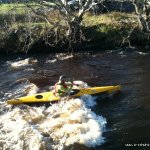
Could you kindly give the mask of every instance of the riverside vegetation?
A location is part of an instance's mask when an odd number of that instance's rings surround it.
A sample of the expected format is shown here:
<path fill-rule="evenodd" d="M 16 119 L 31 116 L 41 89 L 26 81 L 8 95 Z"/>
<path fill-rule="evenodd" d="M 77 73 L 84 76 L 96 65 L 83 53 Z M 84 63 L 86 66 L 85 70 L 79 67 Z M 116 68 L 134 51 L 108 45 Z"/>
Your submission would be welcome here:
<path fill-rule="evenodd" d="M 49 29 L 50 25 L 41 17 L 34 14 L 32 16 L 31 10 L 23 4 L 1 4 L 0 7 L 0 52 L 11 53 L 38 52 L 42 51 L 49 52 L 59 52 L 71 50 L 68 47 L 70 46 L 66 39 L 62 41 L 65 37 L 63 30 L 60 30 L 59 33 L 57 32 L 57 38 L 58 41 L 54 44 L 52 44 L 52 41 L 57 39 L 55 37 L 56 33 L 53 33 L 53 37 L 48 35 L 49 32 L 53 32 Z M 137 16 L 133 13 L 128 13 L 114 12 L 102 14 L 98 14 L 96 15 L 91 12 L 86 12 L 83 17 L 82 28 L 83 39 L 79 42 L 75 42 L 71 45 L 71 49 L 75 51 L 84 50 L 100 50 L 113 49 L 138 46 L 142 46 L 148 48 L 150 44 L 149 40 L 149 35 L 143 33 L 137 20 L 138 20 Z M 57 22 L 59 14 L 54 10 L 50 10 L 48 17 L 51 18 Z M 38 5 L 35 6 L 38 10 Z M 58 36 L 62 34 L 64 36 Z M 33 3 L 29 5 L 34 5 Z"/>

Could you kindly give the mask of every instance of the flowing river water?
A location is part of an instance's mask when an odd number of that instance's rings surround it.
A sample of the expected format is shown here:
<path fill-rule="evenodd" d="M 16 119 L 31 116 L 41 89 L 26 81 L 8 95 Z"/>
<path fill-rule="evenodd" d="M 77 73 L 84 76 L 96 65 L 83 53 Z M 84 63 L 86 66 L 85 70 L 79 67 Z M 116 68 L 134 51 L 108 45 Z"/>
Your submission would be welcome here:
<path fill-rule="evenodd" d="M 59 150 L 63 149 L 70 150 L 111 150 L 134 149 L 150 149 L 150 91 L 150 54 L 137 51 L 127 52 L 116 51 L 116 52 L 109 51 L 94 54 L 90 53 L 72 55 L 68 54 L 22 56 L 4 57 L 0 56 L 0 150 L 48 150 L 55 149 Z M 57 83 L 58 77 L 63 74 L 66 75 L 72 80 L 78 80 L 82 81 L 84 86 L 122 85 L 121 92 L 106 97 L 96 96 L 86 96 L 79 98 L 69 100 L 64 100 L 51 106 L 47 106 L 43 105 L 39 106 L 30 106 L 26 105 L 14 106 L 8 105 L 4 102 L 8 99 L 27 95 L 31 95 L 35 93 L 48 91 L 50 86 L 53 86 L 56 81 Z"/>

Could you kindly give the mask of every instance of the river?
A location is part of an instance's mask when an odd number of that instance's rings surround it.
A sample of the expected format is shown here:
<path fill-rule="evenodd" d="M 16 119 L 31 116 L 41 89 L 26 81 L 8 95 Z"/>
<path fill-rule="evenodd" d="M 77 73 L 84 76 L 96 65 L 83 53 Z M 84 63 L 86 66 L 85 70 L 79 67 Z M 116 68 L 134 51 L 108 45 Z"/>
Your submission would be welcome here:
<path fill-rule="evenodd" d="M 23 149 L 28 150 L 32 149 L 37 150 L 58 149 L 77 150 L 104 150 L 143 149 L 147 150 L 150 146 L 150 91 L 150 54 L 137 51 L 128 52 L 118 51 L 106 51 L 108 52 L 94 53 L 82 53 L 71 55 L 72 54 L 38 55 L 32 55 L 0 57 L 0 112 L 0 149 L 5 150 L 18 150 Z M 121 92 L 107 97 L 94 97 L 88 96 L 84 98 L 75 99 L 54 104 L 48 108 L 45 106 L 33 106 L 23 105 L 14 107 L 6 104 L 5 101 L 12 98 L 41 92 L 48 91 L 50 86 L 57 82 L 58 78 L 62 74 L 68 76 L 72 80 L 77 80 L 82 81 L 89 86 L 118 85 L 118 84 L 122 86 Z M 87 105 L 86 99 L 89 103 Z"/>

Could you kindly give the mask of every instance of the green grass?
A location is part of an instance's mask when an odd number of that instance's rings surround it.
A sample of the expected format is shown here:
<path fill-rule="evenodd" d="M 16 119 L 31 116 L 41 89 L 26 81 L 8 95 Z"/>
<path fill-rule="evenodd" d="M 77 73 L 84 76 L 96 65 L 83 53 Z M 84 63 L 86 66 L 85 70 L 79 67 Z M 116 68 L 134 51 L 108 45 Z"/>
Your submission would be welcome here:
<path fill-rule="evenodd" d="M 12 4 L 0 4 L 0 14 L 6 14 L 11 12 L 15 12 L 17 14 L 24 14 L 28 11 L 30 11 L 30 7 L 29 9 L 26 4 L 20 3 L 16 3 Z M 28 4 L 31 8 L 32 7 L 35 9 L 40 7 L 40 5 L 35 3 L 30 3 Z"/>
<path fill-rule="evenodd" d="M 8 13 L 12 11 L 16 11 L 17 14 L 25 13 L 24 12 L 25 5 L 23 4 L 0 4 L 0 14 L 4 13 L 2 14 L 4 14 Z"/>
<path fill-rule="evenodd" d="M 92 15 L 89 13 L 87 13 L 84 15 L 83 22 L 86 27 L 90 27 L 102 24 L 109 25 L 112 27 L 114 27 L 118 28 L 124 26 L 129 26 L 133 27 L 137 26 L 136 19 L 135 15 L 133 14 L 122 13 L 116 12 L 112 12 L 114 13 L 110 13 L 98 15 Z M 17 22 L 18 21 L 19 23 L 19 19 L 23 24 L 24 18 L 25 15 L 26 17 L 26 14 L 31 12 L 30 8 L 27 8 L 25 4 L 20 4 L 14 3 L 16 4 L 0 4 L 0 22 L 2 22 L 5 15 L 6 20 L 8 17 L 9 19 L 10 14 L 16 15 L 16 17 L 18 16 Z M 58 17 L 56 10 L 54 13 L 54 11 L 49 14 L 49 17 L 54 19 L 57 20 L 57 15 Z M 33 3 L 28 4 L 34 8 L 36 8 L 40 7 L 39 4 Z M 38 21 L 40 24 L 44 22 L 44 21 L 39 19 L 39 21 Z M 104 28 L 100 30 L 104 32 L 105 29 Z M 135 22 L 132 21 L 134 20 Z"/>
<path fill-rule="evenodd" d="M 117 12 L 114 12 L 110 13 L 98 15 L 94 15 L 96 16 L 90 14 L 90 13 L 85 14 L 83 20 L 84 24 L 87 26 L 93 26 L 101 24 L 112 25 L 116 27 L 119 26 L 117 27 L 130 23 L 132 23 L 132 26 L 136 26 L 137 25 L 136 16 L 134 14 L 130 14 Z"/>
<path fill-rule="evenodd" d="M 13 18 L 15 18 L 17 24 L 18 23 L 24 23 L 24 22 L 26 23 L 29 17 L 28 16 L 30 15 L 31 22 L 33 22 L 33 24 L 34 24 L 38 22 L 39 24 L 47 22 L 45 20 L 45 19 L 37 15 L 32 12 L 31 8 L 28 7 L 29 6 L 33 8 L 34 9 L 39 9 L 40 7 L 40 10 L 44 9 L 43 7 L 36 3 L 28 3 L 28 6 L 25 4 L 19 4 L 16 3 L 12 4 L 0 4 L 0 25 L 2 25 L 6 23 L 7 21 L 9 25 L 10 23 L 11 25 L 12 19 Z M 52 20 L 56 21 L 58 15 L 57 12 L 50 12 L 49 14 L 49 18 L 54 19 Z M 48 4 L 51 5 L 51 4 L 52 3 Z"/>
<path fill-rule="evenodd" d="M 22 3 L 15 3 L 11 4 L 13 3 L 7 4 L 0 3 L 0 15 L 2 13 L 6 14 L 5 13 L 11 12 L 9 11 L 14 11 L 18 14 L 23 14 L 28 10 L 30 9 L 26 7 L 28 6 L 27 5 Z M 41 6 L 41 5 L 37 3 L 28 3 L 29 6 L 34 8 L 34 9 L 42 7 Z M 46 4 L 53 5 L 55 4 L 53 4 L 49 2 L 49 3 Z"/>

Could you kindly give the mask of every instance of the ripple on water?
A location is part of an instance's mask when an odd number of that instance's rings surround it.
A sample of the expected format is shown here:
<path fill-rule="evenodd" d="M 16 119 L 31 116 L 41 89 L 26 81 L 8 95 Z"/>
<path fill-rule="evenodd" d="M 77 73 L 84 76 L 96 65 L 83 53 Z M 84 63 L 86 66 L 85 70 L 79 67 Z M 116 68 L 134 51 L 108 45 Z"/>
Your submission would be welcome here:
<path fill-rule="evenodd" d="M 3 95 L 2 101 L 9 99 L 21 97 L 21 96 L 32 95 L 36 93 L 37 93 L 37 92 L 39 89 L 35 84 L 31 83 L 28 79 L 24 78 L 23 78 L 21 79 L 20 79 L 16 81 L 9 85 L 9 90 L 8 90 L 5 92 L 3 92 L 4 96 Z"/>

